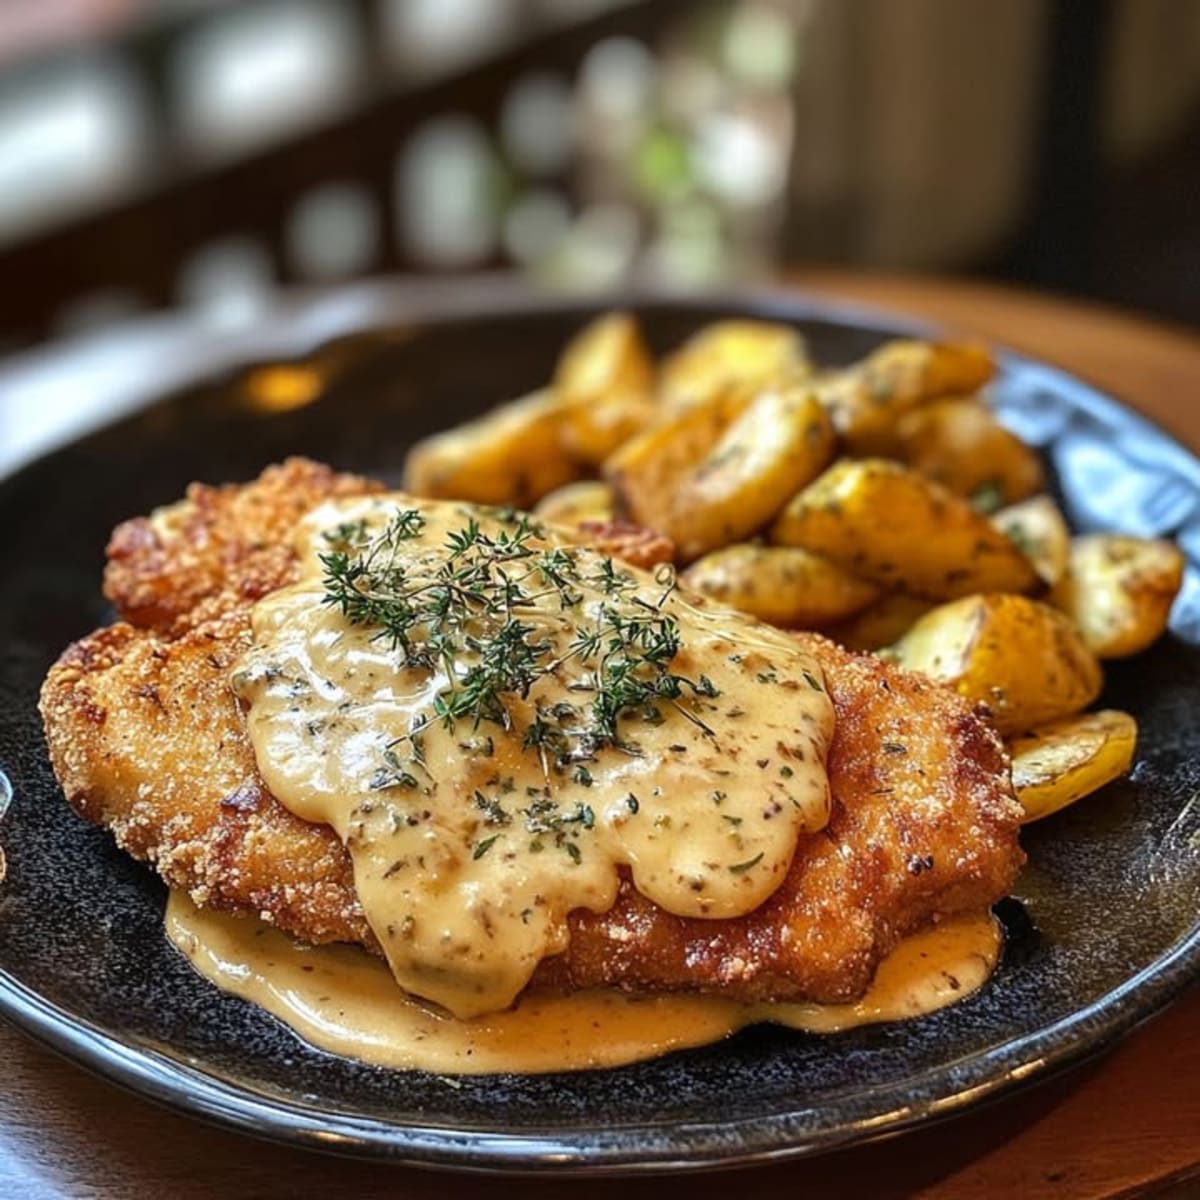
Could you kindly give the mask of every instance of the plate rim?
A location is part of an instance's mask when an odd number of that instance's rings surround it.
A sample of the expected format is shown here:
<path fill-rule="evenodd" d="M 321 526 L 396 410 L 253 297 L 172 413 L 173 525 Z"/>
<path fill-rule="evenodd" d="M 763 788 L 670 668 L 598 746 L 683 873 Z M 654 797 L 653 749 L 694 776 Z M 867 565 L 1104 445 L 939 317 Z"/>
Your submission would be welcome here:
<path fill-rule="evenodd" d="M 1088 1005 L 1034 1031 L 956 1063 L 966 1077 L 961 1086 L 923 1102 L 781 1143 L 794 1113 L 738 1120 L 693 1122 L 685 1130 L 700 1143 L 648 1153 L 628 1143 L 657 1130 L 647 1122 L 589 1131 L 550 1132 L 542 1136 L 390 1123 L 257 1095 L 143 1044 L 117 1038 L 24 985 L 6 970 L 0 970 L 0 1018 L 92 1073 L 164 1108 L 237 1132 L 300 1148 L 445 1171 L 576 1176 L 667 1174 L 778 1163 L 894 1136 L 919 1126 L 944 1121 L 1056 1075 L 1102 1051 L 1160 1013 L 1194 982 L 1200 960 L 1200 923 L 1150 964 Z M 728 1154 L 721 1145 L 733 1133 L 743 1149 Z M 993 1063 L 1021 1056 L 997 1074 Z M 1097 1030 L 1085 1028 L 1099 1017 L 1104 1021 Z M 899 1093 L 906 1084 L 897 1082 L 887 1092 Z"/>
<path fill-rule="evenodd" d="M 794 1128 L 810 1107 L 750 1118 L 656 1125 L 649 1122 L 538 1134 L 459 1129 L 332 1113 L 299 1101 L 261 1095 L 198 1069 L 147 1043 L 117 1037 L 30 988 L 0 968 L 0 1017 L 91 1072 L 169 1109 L 236 1131 L 299 1147 L 429 1168 L 514 1174 L 610 1175 L 679 1172 L 777 1163 L 887 1136 L 949 1118 L 1057 1073 L 1103 1050 L 1157 1014 L 1200 977 L 1200 919 L 1151 963 L 1081 1009 L 954 1063 L 960 1081 L 921 1100 L 820 1130 Z M 225 342 L 216 361 L 207 346 L 203 363 L 188 362 L 150 389 L 145 402 L 0 475 L 6 483 L 71 445 L 193 386 L 277 363 L 300 362 L 341 341 L 393 328 L 414 317 L 425 323 L 542 312 L 681 305 L 701 312 L 715 307 L 793 321 L 830 321 L 876 332 L 926 335 L 942 328 L 934 322 L 794 288 L 764 287 L 689 293 L 643 287 L 605 295 L 544 295 L 499 276 L 479 276 L 438 287 L 411 280 L 373 280 L 281 305 L 244 338 Z M 1133 419 L 1169 445 L 1200 488 L 1200 459 L 1141 411 L 1079 375 L 987 339 L 1005 365 L 1048 377 L 1082 409 L 1105 421 Z M 911 1078 L 889 1086 L 882 1096 L 898 1099 Z"/>

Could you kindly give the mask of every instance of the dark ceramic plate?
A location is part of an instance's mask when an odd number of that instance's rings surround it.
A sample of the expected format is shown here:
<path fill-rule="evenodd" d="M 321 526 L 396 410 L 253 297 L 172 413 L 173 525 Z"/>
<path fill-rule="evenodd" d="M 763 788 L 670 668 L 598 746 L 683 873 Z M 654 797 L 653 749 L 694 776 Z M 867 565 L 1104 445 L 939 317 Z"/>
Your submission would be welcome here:
<path fill-rule="evenodd" d="M 269 1016 L 203 982 L 165 942 L 159 927 L 165 892 L 157 879 L 68 811 L 50 770 L 33 704 L 44 671 L 67 642 L 110 618 L 97 588 L 105 540 L 116 521 L 178 497 L 190 480 L 243 480 L 285 454 L 301 453 L 394 480 L 409 442 L 545 381 L 561 345 L 591 310 L 473 293 L 467 301 L 384 287 L 317 304 L 265 327 L 257 343 L 259 361 L 283 357 L 328 379 L 309 404 L 305 374 L 265 394 L 242 346 L 207 379 L 32 465 L 0 484 L 0 760 L 15 793 L 1 831 L 10 871 L 0 891 L 0 1010 L 32 1034 L 105 1076 L 179 1109 L 279 1140 L 402 1161 L 468 1168 L 618 1171 L 741 1163 L 815 1152 L 944 1116 L 1094 1053 L 1168 1002 L 1200 969 L 1200 725 L 1200 616 L 1195 575 L 1175 610 L 1172 635 L 1134 662 L 1111 666 L 1107 701 L 1136 713 L 1143 734 L 1133 777 L 1026 832 L 1030 863 L 1003 912 L 1012 933 L 1006 961 L 982 993 L 926 1019 L 821 1038 L 761 1027 L 709 1048 L 604 1073 L 448 1079 L 374 1069 L 309 1049 Z M 1200 463 L 1146 422 L 1074 377 L 1007 354 L 995 399 L 1006 420 L 1047 452 L 1070 515 L 1080 525 L 1179 535 L 1190 554 L 1200 553 Z M 823 363 L 851 361 L 899 326 L 793 297 L 759 296 L 709 303 L 656 300 L 637 305 L 654 346 L 663 350 L 717 314 L 756 313 L 796 322 Z"/>

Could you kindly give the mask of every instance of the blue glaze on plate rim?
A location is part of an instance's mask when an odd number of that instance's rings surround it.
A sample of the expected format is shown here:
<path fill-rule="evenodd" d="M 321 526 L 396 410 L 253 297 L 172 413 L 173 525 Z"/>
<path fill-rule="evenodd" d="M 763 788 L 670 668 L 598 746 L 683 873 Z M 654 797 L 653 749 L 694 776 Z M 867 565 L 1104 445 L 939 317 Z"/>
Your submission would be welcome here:
<path fill-rule="evenodd" d="M 730 1079 L 744 1086 L 756 1059 L 736 1040 L 710 1052 L 689 1086 L 710 1088 L 702 1116 L 623 1119 L 598 1111 L 588 1117 L 589 1075 L 548 1077 L 543 1091 L 581 1102 L 585 1116 L 572 1124 L 531 1128 L 527 1122 L 480 1124 L 478 1114 L 457 1118 L 455 1092 L 421 1102 L 429 1120 L 409 1115 L 401 1122 L 347 1110 L 312 1093 L 287 1095 L 245 1078 L 235 1082 L 187 1062 L 189 1054 L 160 1038 L 118 1033 L 25 985 L 15 972 L 0 968 L 0 1011 L 36 1037 L 91 1069 L 170 1107 L 262 1136 L 328 1150 L 457 1169 L 612 1173 L 761 1163 L 842 1146 L 947 1116 L 1072 1064 L 1127 1032 L 1167 1003 L 1200 972 L 1200 909 L 1197 905 L 1186 933 L 1116 985 L 1062 1016 L 950 1061 L 940 1061 L 887 1084 L 868 1082 L 831 1105 L 806 1105 L 798 1093 L 786 1111 L 720 1116 L 722 1055 L 730 1059 Z M 1148 422 L 1065 372 L 1007 352 L 995 399 L 1003 417 L 1076 471 L 1072 454 L 1097 471 L 1105 465 L 1095 446 L 1119 445 L 1119 479 L 1162 480 L 1164 485 L 1120 492 L 1120 522 L 1186 535 L 1196 524 L 1200 463 Z M 319 344 L 333 334 L 354 354 L 355 337 L 370 327 L 413 318 L 419 331 L 432 325 L 477 336 L 480 318 L 561 320 L 564 312 L 587 315 L 590 305 L 519 296 L 506 285 L 489 297 L 488 285 L 449 292 L 443 301 L 408 285 L 374 285 L 331 296 L 265 325 L 261 341 L 270 354 L 248 354 L 243 343 L 232 357 L 261 365 L 324 353 Z M 699 324 L 719 310 L 841 327 L 850 336 L 929 331 L 930 326 L 784 293 L 753 293 L 707 301 L 635 296 L 621 298 L 633 308 L 646 307 L 653 323 L 671 308 Z M 1105 852 L 1104 839 L 1067 815 L 1064 834 L 1034 834 L 1050 883 L 1032 878 L 1030 887 L 1053 891 L 1059 842 L 1076 837 L 1084 857 Z M 1186 874 L 1188 887 L 1197 868 L 1185 826 L 1171 842 L 1177 823 L 1159 824 L 1152 858 Z M 1152 801 L 1180 750 L 1165 733 L 1166 748 L 1140 785 Z M 1198 629 L 1186 594 L 1173 622 L 1186 655 Z M 1072 513 L 1081 525 L 1110 522 L 1110 514 L 1089 509 Z M 1132 784 L 1129 795 L 1115 798 L 1116 816 L 1145 799 Z M 129 868 L 132 889 L 154 892 L 136 868 Z M 974 1020 L 969 1000 L 959 1007 L 963 1021 Z M 827 1043 L 830 1055 L 854 1042 Z M 643 1072 L 653 1093 L 656 1073 Z M 486 1094 L 489 1084 L 463 1084 Z M 1153 669 L 1170 674 L 1165 660 Z M 214 992 L 213 1005 L 229 1001 Z"/>

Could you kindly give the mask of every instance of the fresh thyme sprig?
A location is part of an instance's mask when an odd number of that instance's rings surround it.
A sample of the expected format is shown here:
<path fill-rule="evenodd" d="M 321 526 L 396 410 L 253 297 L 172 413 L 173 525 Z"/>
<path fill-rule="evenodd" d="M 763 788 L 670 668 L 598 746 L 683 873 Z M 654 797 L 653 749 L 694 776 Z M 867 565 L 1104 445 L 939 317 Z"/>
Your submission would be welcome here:
<path fill-rule="evenodd" d="M 573 671 L 564 681 L 569 690 L 591 694 L 587 705 L 560 703 L 538 711 L 523 733 L 524 745 L 539 754 L 545 771 L 591 760 L 607 745 L 635 754 L 638 747 L 621 737 L 620 719 L 636 711 L 646 721 L 662 720 L 659 704 L 670 704 L 710 736 L 712 731 L 685 701 L 718 695 L 711 681 L 702 675 L 696 680 L 669 670 L 681 647 L 678 625 L 663 608 L 676 586 L 672 568 L 662 567 L 655 579 L 663 590 L 652 602 L 639 595 L 635 578 L 605 557 L 584 576 L 578 550 L 539 545 L 542 529 L 529 516 L 499 513 L 502 528 L 488 534 L 473 514 L 446 538 L 442 555 L 409 551 L 404 544 L 423 533 L 425 521 L 418 509 L 399 510 L 381 531 L 372 535 L 363 521 L 339 526 L 325 534 L 330 549 L 321 555 L 325 604 L 335 607 L 353 624 L 370 628 L 397 653 L 403 665 L 441 672 L 445 681 L 431 708 L 400 741 L 413 741 L 436 719 L 451 728 L 461 719 L 513 728 L 510 698 L 526 698 L 539 678 Z M 574 636 L 558 657 L 548 628 L 561 627 L 563 612 L 581 609 L 588 589 L 603 597 L 590 616 L 578 619 Z M 393 744 L 378 786 L 410 786 L 411 775 L 399 765 Z M 557 599 L 556 612 L 541 601 Z"/>

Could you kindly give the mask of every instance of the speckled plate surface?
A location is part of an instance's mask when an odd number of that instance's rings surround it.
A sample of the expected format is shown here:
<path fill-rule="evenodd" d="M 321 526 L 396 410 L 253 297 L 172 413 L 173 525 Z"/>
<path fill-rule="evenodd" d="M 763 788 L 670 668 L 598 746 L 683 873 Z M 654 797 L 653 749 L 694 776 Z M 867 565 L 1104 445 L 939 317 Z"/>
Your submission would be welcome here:
<path fill-rule="evenodd" d="M 462 298 L 383 286 L 359 295 L 348 308 L 300 312 L 266 325 L 252 366 L 244 343 L 202 383 L 174 392 L 143 412 L 29 466 L 0 484 L 0 763 L 14 788 L 0 832 L 10 869 L 0 891 L 0 1012 L 36 1036 L 105 1076 L 176 1108 L 272 1138 L 351 1153 L 460 1168 L 615 1171 L 728 1165 L 816 1152 L 948 1115 L 1095 1052 L 1164 1005 L 1200 972 L 1200 606 L 1194 569 L 1173 616 L 1173 635 L 1131 663 L 1111 665 L 1106 701 L 1135 712 L 1143 732 L 1133 777 L 1027 831 L 1030 861 L 1004 914 L 1013 933 L 1003 966 L 982 993 L 926 1019 L 821 1038 L 763 1027 L 715 1046 L 605 1073 L 449 1079 L 369 1068 L 310 1049 L 269 1016 L 197 978 L 161 935 L 163 888 L 154 876 L 69 812 L 51 773 L 33 704 L 45 670 L 67 642 L 110 618 L 98 588 L 105 539 L 116 521 L 179 497 L 189 480 L 240 480 L 292 452 L 395 480 L 409 442 L 545 381 L 565 337 L 591 314 L 585 306 L 546 305 L 487 290 Z M 1143 420 L 1073 377 L 1008 354 L 995 402 L 1013 427 L 1046 450 L 1075 524 L 1178 535 L 1190 555 L 1200 554 L 1200 463 Z M 715 303 L 648 301 L 638 305 L 653 346 L 664 350 L 714 315 L 757 313 L 796 322 L 822 363 L 851 361 L 899 326 L 793 297 L 761 295 Z M 283 358 L 301 373 L 265 392 L 257 368 Z M 343 335 L 313 347 L 316 331 Z"/>

